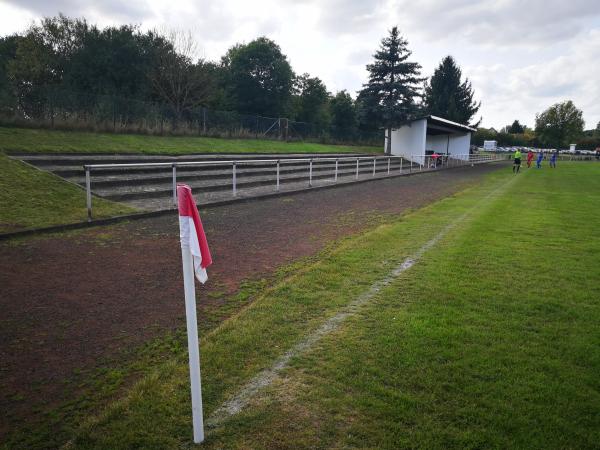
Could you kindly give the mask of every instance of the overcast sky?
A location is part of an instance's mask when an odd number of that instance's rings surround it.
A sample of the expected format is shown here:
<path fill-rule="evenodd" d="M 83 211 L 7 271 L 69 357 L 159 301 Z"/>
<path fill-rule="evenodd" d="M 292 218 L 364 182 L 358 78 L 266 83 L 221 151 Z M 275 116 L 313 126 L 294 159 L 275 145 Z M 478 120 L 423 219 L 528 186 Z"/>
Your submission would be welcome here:
<path fill-rule="evenodd" d="M 600 119 L 600 0 L 257 0 L 95 0 L 0 0 L 0 28 L 2 35 L 22 31 L 36 19 L 61 13 L 74 17 L 84 17 L 101 26 L 128 23 L 139 24 L 143 29 L 160 28 L 191 30 L 197 38 L 204 58 L 218 60 L 232 44 L 249 41 L 262 34 L 276 41 L 288 57 L 297 74 L 307 72 L 322 79 L 333 93 L 344 88 L 355 95 L 367 78 L 365 66 L 389 28 L 397 24 L 413 52 L 412 59 L 423 65 L 423 75 L 429 76 L 445 55 L 452 54 L 472 82 L 477 98 L 482 101 L 482 126 L 499 128 L 515 120 L 533 127 L 536 113 L 559 101 L 570 99 L 583 111 L 587 129 L 594 128 Z"/>

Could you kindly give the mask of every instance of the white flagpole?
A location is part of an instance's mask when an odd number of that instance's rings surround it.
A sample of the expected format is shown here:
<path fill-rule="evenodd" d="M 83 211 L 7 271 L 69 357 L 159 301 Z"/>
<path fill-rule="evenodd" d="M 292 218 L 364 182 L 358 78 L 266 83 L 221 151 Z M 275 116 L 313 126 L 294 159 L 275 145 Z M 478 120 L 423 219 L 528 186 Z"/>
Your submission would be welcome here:
<path fill-rule="evenodd" d="M 194 443 L 202 443 L 204 439 L 203 413 L 201 389 L 201 380 L 199 350 L 199 344 L 197 324 L 195 288 L 193 261 L 188 241 L 184 242 L 182 239 L 181 244 L 185 297 L 188 345 L 192 403 L 193 425 L 193 431 Z"/>

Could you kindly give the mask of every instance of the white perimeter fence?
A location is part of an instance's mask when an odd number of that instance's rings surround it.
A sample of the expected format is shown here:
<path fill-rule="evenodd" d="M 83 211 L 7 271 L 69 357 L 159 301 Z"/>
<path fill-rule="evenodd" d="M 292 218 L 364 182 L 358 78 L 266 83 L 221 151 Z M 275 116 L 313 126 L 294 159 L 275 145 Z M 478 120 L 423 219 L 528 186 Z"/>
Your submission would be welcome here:
<path fill-rule="evenodd" d="M 155 163 L 96 164 L 84 165 L 86 197 L 88 221 L 92 221 L 92 172 L 100 172 L 110 169 L 123 169 L 172 168 L 172 188 L 173 204 L 177 206 L 177 168 L 194 166 L 203 167 L 209 166 L 216 167 L 220 166 L 231 167 L 232 191 L 232 197 L 237 197 L 237 167 L 242 166 L 250 166 L 254 164 L 273 164 L 276 168 L 276 175 L 274 181 L 276 191 L 280 191 L 280 167 L 288 163 L 307 163 L 307 179 L 308 187 L 313 187 L 313 168 L 320 163 L 326 163 L 336 162 L 333 175 L 335 184 L 338 180 L 338 168 L 339 162 L 356 161 L 355 180 L 359 180 L 359 165 L 361 161 L 373 161 L 372 178 L 376 177 L 377 161 L 387 161 L 387 170 L 383 177 L 401 175 L 405 162 L 409 167 L 409 173 L 436 170 L 478 164 L 508 159 L 505 154 L 465 154 L 463 155 L 454 155 L 450 158 L 444 154 L 435 159 L 430 155 L 414 155 L 415 159 L 424 158 L 424 164 L 414 163 L 404 157 L 398 156 L 352 157 L 323 157 L 301 158 L 224 160 L 208 161 L 190 161 Z M 391 160 L 400 160 L 399 171 L 391 169 Z M 418 164 L 418 169 L 413 169 L 413 164 Z"/>

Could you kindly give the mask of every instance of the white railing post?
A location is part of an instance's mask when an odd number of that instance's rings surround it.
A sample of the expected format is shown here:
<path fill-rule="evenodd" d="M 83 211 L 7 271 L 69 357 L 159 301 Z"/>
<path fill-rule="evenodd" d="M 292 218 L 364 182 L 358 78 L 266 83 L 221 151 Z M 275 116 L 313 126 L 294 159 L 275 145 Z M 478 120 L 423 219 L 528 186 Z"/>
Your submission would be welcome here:
<path fill-rule="evenodd" d="M 403 157 L 401 157 L 400 160 L 400 173 L 402 172 L 403 168 Z"/>
<path fill-rule="evenodd" d="M 237 165 L 235 161 L 232 164 L 232 192 L 233 196 L 236 196 L 237 194 L 237 182 L 236 178 L 237 176 L 236 171 L 236 167 Z"/>
<path fill-rule="evenodd" d="M 337 184 L 338 176 L 338 158 L 336 158 L 335 163 L 335 173 L 334 180 Z"/>
<path fill-rule="evenodd" d="M 357 158 L 356 161 L 356 170 L 355 179 L 358 180 L 359 176 L 359 158 Z"/>
<path fill-rule="evenodd" d="M 278 158 L 276 165 L 276 190 L 279 191 L 280 189 L 280 161 Z"/>
<path fill-rule="evenodd" d="M 177 191 L 176 170 L 176 163 L 173 163 L 172 168 L 172 190 L 173 202 L 176 207 L 177 205 Z"/>
<path fill-rule="evenodd" d="M 389 176 L 390 172 L 391 158 L 391 157 L 388 157 L 387 173 Z"/>
<path fill-rule="evenodd" d="M 89 223 L 92 219 L 92 202 L 91 189 L 90 168 L 86 166 L 85 167 L 85 173 L 86 195 L 87 217 Z"/>
<path fill-rule="evenodd" d="M 375 177 L 376 165 L 376 156 L 373 160 L 373 171 L 372 176 Z"/>
<path fill-rule="evenodd" d="M 312 157 L 309 161 L 309 187 L 312 187 L 312 176 L 313 162 Z"/>

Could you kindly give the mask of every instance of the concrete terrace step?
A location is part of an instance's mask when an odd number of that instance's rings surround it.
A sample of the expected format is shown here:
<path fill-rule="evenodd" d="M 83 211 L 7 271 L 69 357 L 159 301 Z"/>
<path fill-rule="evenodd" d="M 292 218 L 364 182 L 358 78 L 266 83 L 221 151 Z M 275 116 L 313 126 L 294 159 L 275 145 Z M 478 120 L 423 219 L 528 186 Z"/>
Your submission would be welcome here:
<path fill-rule="evenodd" d="M 94 170 L 92 174 L 95 180 L 108 180 L 112 178 L 130 179 L 159 178 L 163 176 L 172 176 L 172 167 L 150 167 L 152 168 L 100 169 Z M 177 174 L 195 174 L 202 173 L 208 176 L 224 172 L 231 171 L 231 163 L 223 163 L 223 165 L 197 166 L 183 166 L 177 167 Z M 42 168 L 75 182 L 84 179 L 83 165 L 71 167 L 67 166 L 46 166 Z M 264 170 L 276 171 L 276 162 L 260 163 L 250 163 L 238 162 L 237 171 Z M 284 158 L 280 163 L 280 170 L 308 170 L 309 163 L 304 161 L 297 161 L 286 162 Z M 313 159 L 313 170 L 327 166 L 335 167 L 335 161 Z M 356 160 L 339 160 L 339 167 L 356 167 Z M 359 166 L 372 165 L 372 159 L 360 159 Z M 400 165 L 398 158 L 392 158 L 390 166 L 395 167 Z M 407 167 L 411 164 L 407 161 L 403 161 L 403 166 Z M 384 160 L 378 160 L 377 164 L 388 163 Z"/>
<path fill-rule="evenodd" d="M 101 187 L 131 185 L 147 185 L 172 181 L 172 172 L 170 168 L 156 173 L 139 172 L 138 170 L 113 172 L 107 174 L 103 171 L 96 171 L 92 173 L 92 182 L 96 190 Z M 230 164 L 224 167 L 217 168 L 213 166 L 205 167 L 185 167 L 177 168 L 177 179 L 181 181 L 208 179 L 215 180 L 232 179 L 232 168 Z M 238 165 L 235 170 L 238 177 L 255 176 L 270 176 L 275 179 L 277 171 L 275 165 L 271 165 L 258 167 L 254 166 Z M 280 176 L 297 173 L 309 172 L 309 164 L 280 164 Z M 313 162 L 313 173 L 335 170 L 335 162 Z M 359 172 L 372 170 L 373 164 L 368 160 L 360 160 L 359 165 Z M 337 169 L 356 171 L 356 162 L 344 163 L 340 162 Z M 71 181 L 83 185 L 85 181 L 84 173 L 74 176 L 65 176 Z M 390 171 L 396 171 L 400 169 L 400 161 L 390 163 Z M 387 171 L 387 161 L 378 161 L 377 170 L 383 168 Z M 409 169 L 411 164 L 402 164 L 403 169 Z"/>
<path fill-rule="evenodd" d="M 329 153 L 309 154 L 305 153 L 283 154 L 203 154 L 181 155 L 166 155 L 128 154 L 124 155 L 106 154 L 27 154 L 22 155 L 13 153 L 11 157 L 27 162 L 38 167 L 47 166 L 59 166 L 64 167 L 81 166 L 85 164 L 102 164 L 119 163 L 123 164 L 140 163 L 168 163 L 182 161 L 207 161 L 230 160 L 240 160 L 263 159 L 267 160 L 307 158 L 319 159 L 326 158 L 368 157 L 373 155 L 362 153 Z"/>

